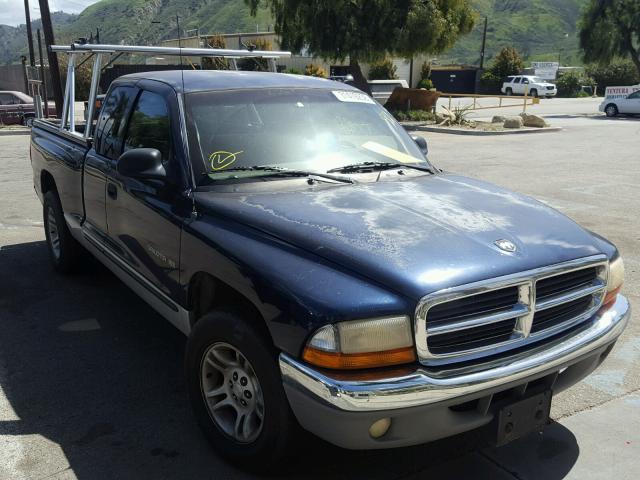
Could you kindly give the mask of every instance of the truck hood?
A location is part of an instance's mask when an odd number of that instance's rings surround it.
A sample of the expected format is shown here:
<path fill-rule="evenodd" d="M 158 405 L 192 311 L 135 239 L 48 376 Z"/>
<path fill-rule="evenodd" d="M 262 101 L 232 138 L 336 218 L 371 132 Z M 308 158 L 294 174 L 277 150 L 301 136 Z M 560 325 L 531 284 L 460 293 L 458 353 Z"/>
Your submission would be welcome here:
<path fill-rule="evenodd" d="M 199 207 L 258 229 L 333 262 L 347 269 L 414 299 L 444 288 L 517 272 L 600 253 L 596 238 L 564 215 L 537 201 L 483 182 L 456 175 L 441 174 L 397 181 L 325 187 L 293 192 L 265 192 L 238 194 L 199 192 L 194 195 Z M 513 254 L 502 250 L 495 244 L 497 240 L 510 240 L 517 248 Z"/>

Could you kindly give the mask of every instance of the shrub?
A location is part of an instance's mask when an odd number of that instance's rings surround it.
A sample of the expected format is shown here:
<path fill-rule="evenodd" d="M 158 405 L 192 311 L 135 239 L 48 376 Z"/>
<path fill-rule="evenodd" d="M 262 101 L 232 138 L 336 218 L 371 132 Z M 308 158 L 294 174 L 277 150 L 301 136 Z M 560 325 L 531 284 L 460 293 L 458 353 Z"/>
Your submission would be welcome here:
<path fill-rule="evenodd" d="M 303 72 L 300 70 L 294 67 L 291 67 L 284 70 L 284 73 L 298 75 L 303 75 Z"/>
<path fill-rule="evenodd" d="M 417 88 L 421 89 L 423 88 L 429 90 L 435 88 L 433 83 L 430 79 L 426 78 L 425 80 L 424 78 L 418 83 Z"/>
<path fill-rule="evenodd" d="M 480 83 L 484 92 L 493 94 L 494 93 L 499 93 L 502 85 L 503 79 L 495 74 L 490 70 L 484 72 L 480 78 Z"/>
<path fill-rule="evenodd" d="M 229 70 L 230 66 L 229 62 L 226 58 L 222 57 L 202 57 L 201 62 L 202 68 L 206 70 Z M 207 43 L 208 47 L 212 48 L 225 49 L 226 45 L 225 39 L 220 35 L 215 35 L 207 38 Z"/>
<path fill-rule="evenodd" d="M 573 72 L 569 72 L 560 75 L 556 82 L 556 84 L 558 91 L 558 96 L 563 97 L 575 97 L 581 89 L 581 85 L 583 84 L 579 75 Z"/>
<path fill-rule="evenodd" d="M 588 98 L 592 96 L 588 93 L 582 90 L 576 94 L 577 99 L 578 98 Z"/>
<path fill-rule="evenodd" d="M 322 66 L 314 64 L 310 64 L 305 67 L 304 75 L 309 76 L 325 78 L 327 78 L 327 76 L 326 72 Z"/>
<path fill-rule="evenodd" d="M 597 85 L 599 93 L 604 94 L 604 91 L 607 86 L 625 86 L 634 85 L 640 83 L 640 75 L 631 61 L 615 61 L 606 65 L 592 65 L 587 68 L 587 74 L 592 77 Z"/>
<path fill-rule="evenodd" d="M 369 71 L 369 80 L 388 80 L 397 79 L 398 77 L 396 73 L 397 72 L 397 68 L 389 58 L 387 58 L 379 62 L 371 63 Z"/>
<path fill-rule="evenodd" d="M 238 69 L 248 71 L 269 71 L 268 59 L 260 58 L 246 58 L 237 60 Z M 270 51 L 272 48 L 271 42 L 263 38 L 257 38 L 252 45 L 254 50 Z"/>
<path fill-rule="evenodd" d="M 391 111 L 392 115 L 399 121 L 435 121 L 435 115 L 433 112 L 425 110 L 411 110 L 407 111 Z"/>
<path fill-rule="evenodd" d="M 421 80 L 423 80 L 430 79 L 431 75 L 432 67 L 430 62 L 424 62 L 421 67 Z"/>

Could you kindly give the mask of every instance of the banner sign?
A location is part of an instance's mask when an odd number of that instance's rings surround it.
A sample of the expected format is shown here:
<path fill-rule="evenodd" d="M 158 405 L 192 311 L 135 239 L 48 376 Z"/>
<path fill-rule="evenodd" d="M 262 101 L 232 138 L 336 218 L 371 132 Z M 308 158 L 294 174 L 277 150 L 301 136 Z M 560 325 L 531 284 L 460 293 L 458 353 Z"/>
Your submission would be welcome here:
<path fill-rule="evenodd" d="M 607 87 L 605 91 L 605 99 L 612 100 L 626 98 L 630 94 L 636 91 L 640 90 L 640 84 L 633 86 L 621 86 Z"/>
<path fill-rule="evenodd" d="M 559 68 L 559 62 L 532 62 L 531 66 L 534 70 L 535 75 L 543 79 L 550 80 L 555 79 Z"/>

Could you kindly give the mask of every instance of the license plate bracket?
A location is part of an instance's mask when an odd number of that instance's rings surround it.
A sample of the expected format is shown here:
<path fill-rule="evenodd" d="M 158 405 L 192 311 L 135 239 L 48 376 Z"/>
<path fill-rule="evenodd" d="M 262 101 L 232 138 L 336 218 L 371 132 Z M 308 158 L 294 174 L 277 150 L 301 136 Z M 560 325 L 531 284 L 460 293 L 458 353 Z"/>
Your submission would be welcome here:
<path fill-rule="evenodd" d="M 540 432 L 548 422 L 550 412 L 552 392 L 548 390 L 541 393 L 523 398 L 516 401 L 505 404 L 498 410 L 496 416 L 497 420 L 496 425 L 495 445 L 500 446 L 504 445 L 525 435 L 536 431 Z"/>

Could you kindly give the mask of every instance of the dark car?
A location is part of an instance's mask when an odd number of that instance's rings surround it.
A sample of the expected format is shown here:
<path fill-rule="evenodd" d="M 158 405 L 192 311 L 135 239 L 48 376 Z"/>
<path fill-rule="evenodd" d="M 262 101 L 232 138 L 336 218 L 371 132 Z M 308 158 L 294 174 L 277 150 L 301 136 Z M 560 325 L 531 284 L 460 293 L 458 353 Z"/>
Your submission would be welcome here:
<path fill-rule="evenodd" d="M 114 81 L 104 99 L 93 136 L 72 133 L 53 122 L 36 121 L 30 140 L 35 189 L 43 203 L 44 226 L 52 263 L 60 273 L 75 270 L 88 250 L 188 337 L 185 362 L 187 390 L 201 428 L 223 456 L 251 468 L 273 468 L 298 444 L 299 426 L 334 444 L 351 449 L 391 448 L 417 444 L 484 427 L 500 445 L 546 425 L 552 395 L 573 385 L 602 363 L 626 325 L 631 311 L 620 290 L 625 272 L 616 246 L 536 200 L 481 181 L 439 170 L 427 159 L 425 138 L 412 138 L 374 99 L 350 86 L 329 80 L 271 73 L 186 70 L 130 74 Z"/>
<path fill-rule="evenodd" d="M 34 101 L 32 97 L 21 92 L 15 91 L 0 91 L 0 124 L 6 124 L 4 125 L 15 124 L 30 125 L 36 115 L 34 105 Z M 48 106 L 49 116 L 55 116 L 55 106 L 50 101 Z"/>

